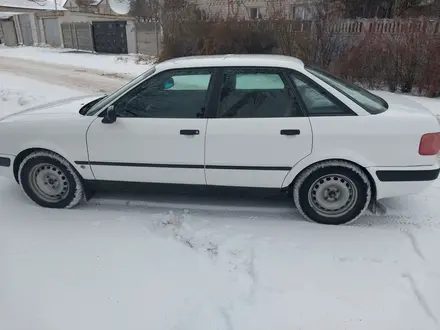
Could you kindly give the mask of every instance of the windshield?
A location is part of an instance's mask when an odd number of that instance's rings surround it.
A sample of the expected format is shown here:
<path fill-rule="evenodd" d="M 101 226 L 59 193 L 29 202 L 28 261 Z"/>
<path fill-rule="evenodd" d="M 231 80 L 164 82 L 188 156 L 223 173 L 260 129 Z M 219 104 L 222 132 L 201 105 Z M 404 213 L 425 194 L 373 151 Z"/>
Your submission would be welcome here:
<path fill-rule="evenodd" d="M 321 70 L 315 68 L 305 67 L 306 70 L 318 78 L 337 90 L 344 95 L 367 111 L 371 114 L 378 114 L 382 113 L 388 109 L 388 105 L 386 101 L 379 97 L 356 85 L 343 80 Z"/>
<path fill-rule="evenodd" d="M 140 83 L 145 79 L 150 76 L 156 71 L 154 66 L 148 70 L 129 82 L 113 93 L 108 95 L 99 102 L 94 105 L 85 115 L 90 116 L 97 114 L 96 113 L 104 107 L 111 103 L 129 90 L 134 87 Z"/>

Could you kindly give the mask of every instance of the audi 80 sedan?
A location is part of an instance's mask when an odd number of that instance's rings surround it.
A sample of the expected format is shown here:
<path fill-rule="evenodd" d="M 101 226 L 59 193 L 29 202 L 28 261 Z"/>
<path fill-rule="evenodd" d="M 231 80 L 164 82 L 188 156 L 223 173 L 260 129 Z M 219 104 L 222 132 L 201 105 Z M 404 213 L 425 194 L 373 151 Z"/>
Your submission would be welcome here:
<path fill-rule="evenodd" d="M 0 175 L 16 180 L 30 199 L 40 206 L 51 208 L 71 208 L 89 197 L 100 183 L 147 183 L 181 185 L 182 189 L 190 185 L 279 189 L 287 192 L 301 214 L 308 220 L 323 224 L 346 224 L 359 218 L 370 205 L 383 198 L 417 193 L 428 187 L 439 175 L 438 153 L 440 149 L 440 125 L 436 117 L 426 109 L 402 96 L 392 94 L 384 99 L 363 89 L 320 70 L 306 66 L 297 58 L 273 55 L 223 55 L 179 58 L 157 64 L 115 92 L 105 96 L 75 98 L 23 111 L 0 119 Z"/>

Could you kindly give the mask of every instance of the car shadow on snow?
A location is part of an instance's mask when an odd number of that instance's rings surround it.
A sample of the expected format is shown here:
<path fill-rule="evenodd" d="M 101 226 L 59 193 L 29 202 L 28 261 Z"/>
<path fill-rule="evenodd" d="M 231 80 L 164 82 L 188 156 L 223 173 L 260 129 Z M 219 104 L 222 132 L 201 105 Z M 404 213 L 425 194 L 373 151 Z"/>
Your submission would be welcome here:
<path fill-rule="evenodd" d="M 95 194 L 92 199 L 76 208 L 79 212 L 93 209 L 124 212 L 135 211 L 150 214 L 173 212 L 177 214 L 185 214 L 190 213 L 194 215 L 209 216 L 219 218 L 235 218 L 252 221 L 267 221 L 274 220 L 306 222 L 296 209 L 290 197 L 286 194 L 255 190 L 251 191 L 243 190 L 223 190 L 209 191 L 202 189 L 186 189 L 181 191 L 154 188 L 140 191 L 121 191 L 117 192 L 103 191 Z M 369 211 L 350 226 L 361 227 L 410 227 L 414 228 L 429 227 L 440 227 L 440 210 L 435 211 L 438 199 L 429 190 L 427 194 L 392 198 L 380 201 L 386 213 L 373 214 Z M 36 208 L 40 214 L 51 210 L 40 208 L 27 198 L 17 184 L 3 180 L 0 184 L 0 207 L 10 209 L 28 207 Z M 438 190 L 437 186 L 429 189 Z"/>

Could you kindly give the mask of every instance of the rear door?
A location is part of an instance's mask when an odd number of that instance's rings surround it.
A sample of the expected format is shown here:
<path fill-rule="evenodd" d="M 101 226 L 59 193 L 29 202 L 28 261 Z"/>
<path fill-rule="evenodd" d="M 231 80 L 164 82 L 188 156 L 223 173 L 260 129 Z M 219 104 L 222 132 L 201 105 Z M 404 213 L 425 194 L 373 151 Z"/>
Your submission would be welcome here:
<path fill-rule="evenodd" d="M 220 91 L 216 116 L 208 120 L 206 140 L 205 165 L 206 179 L 208 185 L 252 187 L 268 187 L 277 188 L 281 187 L 285 177 L 294 165 L 312 152 L 312 131 L 310 121 L 304 114 L 299 103 L 294 96 L 291 84 L 282 69 L 272 68 L 250 68 L 234 67 L 220 70 L 218 83 Z"/>

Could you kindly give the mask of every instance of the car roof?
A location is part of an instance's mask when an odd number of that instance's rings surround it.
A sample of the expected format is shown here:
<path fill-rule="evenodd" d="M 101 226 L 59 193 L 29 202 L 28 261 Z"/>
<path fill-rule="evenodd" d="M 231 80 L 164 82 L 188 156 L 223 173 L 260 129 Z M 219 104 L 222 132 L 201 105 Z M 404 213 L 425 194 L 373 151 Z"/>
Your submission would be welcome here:
<path fill-rule="evenodd" d="M 230 66 L 253 67 L 274 67 L 289 68 L 298 70 L 302 70 L 304 67 L 304 63 L 300 60 L 294 57 L 279 55 L 274 55 L 270 54 L 266 55 L 254 55 L 250 54 L 242 55 L 228 54 L 230 55 L 218 55 L 196 56 L 191 56 L 172 59 L 160 63 L 156 65 L 156 71 L 162 71 L 172 69 L 211 67 L 226 67 Z"/>

